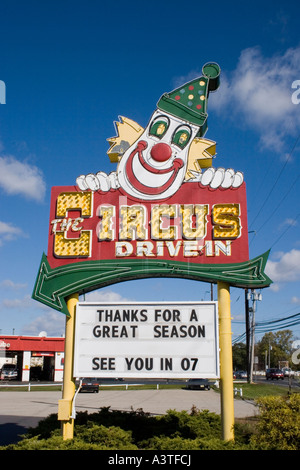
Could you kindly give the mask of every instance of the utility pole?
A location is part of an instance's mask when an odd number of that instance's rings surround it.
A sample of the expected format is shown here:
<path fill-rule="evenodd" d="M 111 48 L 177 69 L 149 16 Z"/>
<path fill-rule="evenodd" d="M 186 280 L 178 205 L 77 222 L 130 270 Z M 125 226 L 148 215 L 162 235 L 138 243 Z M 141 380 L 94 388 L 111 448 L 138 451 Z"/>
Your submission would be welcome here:
<path fill-rule="evenodd" d="M 246 353 L 247 373 L 247 380 L 249 384 L 250 382 L 250 328 L 249 307 L 249 293 L 248 289 L 245 289 L 245 316 L 246 336 Z"/>
<path fill-rule="evenodd" d="M 256 291 L 252 289 L 250 294 L 248 291 L 247 298 L 247 299 L 252 301 L 252 307 L 249 307 L 249 312 L 252 314 L 250 330 L 251 336 L 250 360 L 250 376 L 248 380 L 251 384 L 252 383 L 253 375 L 254 353 L 255 337 L 255 318 L 256 306 L 256 302 L 262 300 L 262 296 L 261 293 L 257 293 Z"/>

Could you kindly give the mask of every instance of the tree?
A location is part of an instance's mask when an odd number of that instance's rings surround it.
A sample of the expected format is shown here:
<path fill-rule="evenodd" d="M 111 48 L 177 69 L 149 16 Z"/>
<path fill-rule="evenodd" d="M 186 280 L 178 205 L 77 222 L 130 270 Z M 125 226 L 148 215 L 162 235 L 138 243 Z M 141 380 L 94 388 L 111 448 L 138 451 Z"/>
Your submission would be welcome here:
<path fill-rule="evenodd" d="M 237 343 L 232 346 L 233 363 L 233 369 L 236 370 L 247 370 L 247 357 L 246 344 L 242 343 Z"/>
<path fill-rule="evenodd" d="M 257 352 L 259 359 L 259 363 L 263 364 L 267 363 L 269 367 L 278 367 L 279 361 L 289 361 L 291 364 L 292 346 L 293 338 L 293 334 L 291 330 L 281 330 L 283 331 L 271 332 L 266 333 L 263 337 L 257 344 Z"/>

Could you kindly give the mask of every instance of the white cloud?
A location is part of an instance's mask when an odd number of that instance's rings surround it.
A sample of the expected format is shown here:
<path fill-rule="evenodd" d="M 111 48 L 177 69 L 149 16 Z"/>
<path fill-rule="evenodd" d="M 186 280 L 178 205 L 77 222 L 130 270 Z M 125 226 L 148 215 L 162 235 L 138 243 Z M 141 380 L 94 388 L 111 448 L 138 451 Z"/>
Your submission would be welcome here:
<path fill-rule="evenodd" d="M 41 331 L 46 331 L 47 336 L 61 336 L 65 334 L 65 321 L 66 317 L 64 314 L 57 312 L 50 308 L 46 307 L 45 312 L 37 317 L 30 323 L 22 327 L 22 334 L 37 336 Z M 94 302 L 125 302 L 130 300 L 123 297 L 119 294 L 115 292 L 111 291 L 103 291 L 99 290 L 97 291 L 91 292 L 85 295 L 85 301 Z M 80 301 L 82 301 L 82 296 L 80 296 Z M 19 303 L 16 299 L 15 304 Z"/>
<path fill-rule="evenodd" d="M 45 331 L 47 334 L 47 336 L 53 336 L 60 337 L 65 334 L 65 322 L 66 316 L 63 314 L 50 309 L 43 314 L 37 317 L 30 323 L 22 327 L 22 334 L 33 336 L 38 336 L 40 332 Z"/>
<path fill-rule="evenodd" d="M 270 285 L 269 289 L 274 292 L 278 292 L 279 291 L 281 287 L 280 284 L 276 283 L 275 285 L 274 283 Z"/>
<path fill-rule="evenodd" d="M 218 91 L 209 97 L 209 109 L 214 109 L 224 115 L 226 119 L 232 115 L 233 119 L 243 122 L 250 128 L 260 133 L 260 142 L 262 146 L 281 152 L 285 148 L 283 140 L 285 135 L 295 135 L 300 125 L 300 118 L 299 105 L 292 104 L 292 84 L 294 80 L 300 78 L 300 47 L 288 49 L 284 54 L 271 57 L 263 57 L 259 47 L 242 50 L 236 69 L 229 75 L 225 73 L 221 73 L 221 85 Z"/>
<path fill-rule="evenodd" d="M 4 244 L 4 242 L 13 240 L 19 237 L 20 236 L 26 236 L 20 228 L 15 226 L 10 223 L 0 221 L 0 246 Z"/>
<path fill-rule="evenodd" d="M 30 295 L 25 295 L 24 298 L 18 299 L 3 299 L 2 304 L 3 307 L 10 309 L 27 309 L 27 308 L 32 306 L 33 300 L 32 300 Z"/>
<path fill-rule="evenodd" d="M 2 288 L 16 290 L 28 287 L 26 283 L 16 283 L 13 281 L 9 279 L 6 279 L 0 282 L 0 287 Z"/>
<path fill-rule="evenodd" d="M 298 224 L 297 220 L 292 218 L 288 218 L 284 221 L 284 225 L 295 226 Z"/>
<path fill-rule="evenodd" d="M 105 291 L 97 290 L 99 291 L 94 291 L 86 294 L 85 297 L 85 301 L 90 302 L 126 302 L 131 300 L 123 297 L 119 294 L 113 291 Z"/>
<path fill-rule="evenodd" d="M 35 166 L 31 165 L 28 163 L 19 161 L 13 156 L 0 156 L 0 187 L 7 195 L 21 195 L 33 200 L 40 201 L 44 199 L 45 193 L 45 182 L 41 170 Z"/>
<path fill-rule="evenodd" d="M 294 227 L 298 225 L 296 218 L 287 218 L 279 225 L 279 229 L 285 228 L 286 230 L 291 227 Z"/>
<path fill-rule="evenodd" d="M 291 251 L 281 255 L 280 259 L 277 261 L 268 260 L 266 267 L 266 272 L 269 277 L 275 282 L 289 282 L 296 281 L 300 279 L 300 250 L 293 249 Z"/>

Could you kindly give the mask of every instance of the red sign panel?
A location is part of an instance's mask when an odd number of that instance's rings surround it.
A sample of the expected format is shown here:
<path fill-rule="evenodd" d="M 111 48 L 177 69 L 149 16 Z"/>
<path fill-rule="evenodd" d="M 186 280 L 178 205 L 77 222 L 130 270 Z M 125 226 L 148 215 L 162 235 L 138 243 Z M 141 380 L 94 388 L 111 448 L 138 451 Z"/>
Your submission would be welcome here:
<path fill-rule="evenodd" d="M 99 260 L 138 259 L 149 259 L 168 260 L 207 264 L 239 263 L 249 260 L 246 196 L 245 182 L 237 188 L 221 188 L 213 189 L 196 182 L 184 183 L 173 196 L 161 201 L 135 199 L 120 189 L 112 189 L 107 192 L 80 191 L 74 186 L 52 188 L 47 260 L 52 268 L 80 261 Z"/>

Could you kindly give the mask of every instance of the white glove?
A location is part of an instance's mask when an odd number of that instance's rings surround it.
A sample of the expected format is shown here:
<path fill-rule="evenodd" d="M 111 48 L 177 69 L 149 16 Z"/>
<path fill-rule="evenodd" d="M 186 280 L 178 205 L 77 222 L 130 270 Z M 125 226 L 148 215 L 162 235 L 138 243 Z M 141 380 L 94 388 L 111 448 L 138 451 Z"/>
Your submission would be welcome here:
<path fill-rule="evenodd" d="M 108 175 L 103 172 L 99 172 L 96 174 L 81 175 L 75 180 L 80 190 L 85 190 L 89 189 L 93 191 L 101 190 L 102 191 L 107 192 L 111 189 L 116 189 L 120 186 L 117 177 L 116 172 L 113 172 Z"/>
<path fill-rule="evenodd" d="M 215 189 L 220 187 L 225 189 L 230 187 L 234 188 L 238 188 L 243 182 L 244 178 L 242 172 L 236 172 L 232 169 L 228 169 L 220 168 L 217 169 L 213 168 L 208 168 L 205 172 L 200 175 L 199 181 L 202 185 L 206 186 L 210 186 L 211 188 Z"/>
<path fill-rule="evenodd" d="M 201 174 L 198 173 L 196 177 L 187 182 L 199 182 L 204 186 L 210 186 L 213 190 L 220 187 L 225 189 L 230 187 L 237 188 L 243 183 L 243 175 L 240 171 L 236 172 L 232 169 L 228 169 L 220 168 L 216 169 L 211 167 Z M 103 172 L 99 172 L 96 174 L 81 175 L 75 180 L 80 190 L 85 190 L 89 189 L 93 191 L 101 190 L 102 191 L 107 192 L 111 189 L 116 189 L 120 187 L 116 172 L 112 172 L 108 175 Z"/>

